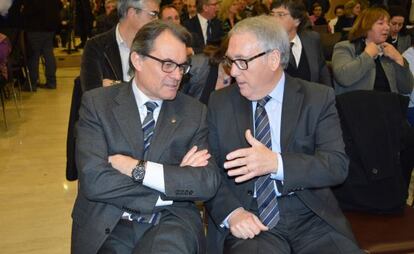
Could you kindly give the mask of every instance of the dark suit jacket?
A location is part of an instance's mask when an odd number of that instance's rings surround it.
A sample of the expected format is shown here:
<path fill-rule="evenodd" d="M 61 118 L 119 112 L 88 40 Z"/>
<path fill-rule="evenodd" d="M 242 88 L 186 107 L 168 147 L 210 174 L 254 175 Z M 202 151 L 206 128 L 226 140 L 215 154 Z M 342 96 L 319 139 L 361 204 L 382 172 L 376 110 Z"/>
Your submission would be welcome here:
<path fill-rule="evenodd" d="M 192 18 L 184 21 L 183 26 L 187 28 L 187 30 L 191 32 L 193 36 L 192 46 L 196 54 L 197 53 L 201 53 L 205 46 L 206 46 L 204 42 L 204 38 L 201 27 L 200 22 L 197 15 Z M 222 28 L 222 24 L 220 20 L 216 18 L 214 18 L 211 25 L 212 27 L 212 36 L 213 34 L 211 41 L 208 41 L 207 44 L 217 45 L 217 47 L 220 43 L 224 35 L 223 29 Z M 195 37 L 196 39 L 193 38 Z"/>
<path fill-rule="evenodd" d="M 83 52 L 81 66 L 81 72 L 80 76 L 81 80 L 82 91 L 92 90 L 93 88 L 102 87 L 102 79 L 122 80 L 123 78 L 122 66 L 120 54 L 115 34 L 116 25 L 114 28 L 104 33 L 98 35 L 87 41 L 86 45 Z"/>
<path fill-rule="evenodd" d="M 304 50 L 308 59 L 308 64 L 310 69 L 311 79 L 308 81 L 324 84 L 332 88 L 332 79 L 326 64 L 325 58 L 323 52 L 320 36 L 317 32 L 306 30 L 299 33 L 298 35 L 302 43 L 302 50 Z"/>
<path fill-rule="evenodd" d="M 286 75 L 286 79 L 281 120 L 281 154 L 284 166 L 284 185 L 279 191 L 284 195 L 293 192 L 316 214 L 338 231 L 353 240 L 352 233 L 329 187 L 342 183 L 346 178 L 348 171 L 348 159 L 345 153 L 338 116 L 335 106 L 334 91 L 330 88 L 318 85 Z M 246 129 L 253 129 L 252 109 L 251 102 L 242 96 L 237 85 L 233 85 L 215 92 L 210 96 L 208 117 L 209 131 L 209 140 L 211 151 L 218 165 L 223 165 L 226 155 L 230 152 L 240 148 L 249 147 L 244 135 Z M 210 217 L 207 240 L 209 253 L 220 253 L 225 238 L 229 231 L 219 226 L 228 215 L 238 207 L 242 207 L 253 212 L 257 210 L 257 205 L 253 197 L 254 183 L 256 178 L 241 184 L 235 184 L 234 179 L 227 176 L 224 169 L 222 169 L 222 183 L 215 197 L 206 204 Z"/>
<path fill-rule="evenodd" d="M 199 212 L 193 201 L 210 199 L 215 193 L 221 178 L 213 161 L 205 167 L 178 167 L 186 152 L 195 144 L 201 149 L 207 147 L 207 140 L 206 107 L 194 99 L 180 93 L 171 101 L 164 101 L 159 115 L 149 151 L 146 160 L 163 164 L 165 181 L 165 194 L 161 195 L 164 200 L 174 200 L 174 205 L 163 207 L 154 207 L 160 193 L 141 184 L 133 182 L 131 178 L 118 172 L 108 162 L 108 156 L 118 153 L 141 159 L 143 154 L 143 134 L 137 106 L 133 95 L 131 83 L 125 83 L 115 86 L 95 89 L 84 94 L 77 129 L 78 133 L 76 158 L 79 171 L 79 189 L 72 215 L 73 219 L 72 238 L 72 253 L 81 254 L 96 253 L 107 237 L 116 225 L 125 210 L 137 214 L 150 214 L 161 209 L 167 209 L 181 219 L 188 226 L 188 230 L 198 237 L 199 253 L 204 253 L 204 232 Z"/>

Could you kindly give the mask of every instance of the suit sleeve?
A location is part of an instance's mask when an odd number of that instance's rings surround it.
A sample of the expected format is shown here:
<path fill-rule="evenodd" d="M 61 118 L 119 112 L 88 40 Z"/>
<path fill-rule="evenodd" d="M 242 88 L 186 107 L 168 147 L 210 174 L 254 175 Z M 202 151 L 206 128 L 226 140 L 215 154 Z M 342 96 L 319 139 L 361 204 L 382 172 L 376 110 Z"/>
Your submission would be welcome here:
<path fill-rule="evenodd" d="M 133 182 L 131 178 L 112 168 L 108 161 L 109 150 L 108 138 L 105 134 L 105 128 L 99 119 L 94 103 L 93 96 L 89 93 L 85 93 L 82 99 L 82 103 L 79 114 L 80 116 L 77 128 L 78 137 L 76 143 L 76 157 L 79 173 L 79 191 L 83 193 L 87 199 L 97 202 L 107 203 L 115 206 L 122 210 L 134 212 L 151 213 L 155 205 L 160 193 L 156 191 L 137 183 Z"/>
<path fill-rule="evenodd" d="M 304 189 L 321 188 L 334 186 L 343 182 L 347 176 L 348 172 L 348 158 L 345 152 L 341 129 L 339 119 L 335 105 L 335 99 L 333 89 L 328 89 L 324 94 L 324 98 L 320 98 L 323 102 L 318 112 L 309 112 L 306 114 L 314 114 L 305 117 L 309 117 L 308 121 L 316 121 L 315 129 L 309 136 L 301 137 L 295 137 L 293 141 L 292 148 L 288 151 L 281 154 L 283 159 L 284 167 L 284 183 L 282 193 L 286 195 L 291 192 Z"/>
<path fill-rule="evenodd" d="M 194 201 L 199 200 L 204 201 L 213 197 L 216 193 L 220 180 L 220 176 L 213 158 L 211 158 L 207 166 L 203 167 L 181 167 L 177 165 L 164 165 L 165 192 L 165 196 L 163 196 L 163 200 L 185 201 Z M 208 132 L 206 118 L 207 109 L 203 104 L 200 114 L 198 114 L 199 120 L 199 126 L 192 139 L 190 147 L 197 146 L 199 150 L 204 149 L 208 149 L 207 138 Z"/>
<path fill-rule="evenodd" d="M 212 199 L 205 203 L 206 206 L 212 219 L 216 225 L 221 225 L 228 215 L 236 209 L 243 206 L 242 204 L 230 189 L 226 182 L 227 177 L 226 172 L 220 165 L 217 169 L 221 176 L 221 180 L 216 196 Z M 209 139 L 210 150 L 212 155 L 218 163 L 219 162 L 223 161 L 222 156 L 225 156 L 222 150 L 220 150 L 219 139 L 220 141 L 219 134 L 217 128 L 217 113 L 220 109 L 215 107 L 219 104 L 214 95 L 210 97 L 208 117 Z M 217 228 L 224 230 L 220 227 Z"/>
<path fill-rule="evenodd" d="M 333 53 L 332 62 L 333 72 L 336 82 L 341 86 L 346 87 L 350 87 L 357 83 L 366 75 L 369 70 L 375 69 L 375 63 L 372 57 L 370 57 L 367 53 L 363 52 L 363 53 L 355 57 L 355 51 L 352 45 L 348 42 L 340 42 L 335 45 Z"/>
<path fill-rule="evenodd" d="M 404 94 L 409 94 L 412 92 L 413 88 L 414 80 L 413 75 L 410 70 L 408 61 L 404 58 L 404 66 L 394 63 L 393 65 L 395 66 L 396 74 L 397 90 L 398 88 L 399 93 Z"/>
<path fill-rule="evenodd" d="M 85 46 L 82 57 L 80 75 L 82 91 L 84 92 L 96 88 L 101 87 L 103 82 L 103 71 L 101 65 L 102 57 L 102 53 L 95 39 L 90 39 L 92 40 L 88 40 Z"/>
<path fill-rule="evenodd" d="M 317 34 L 316 41 L 316 47 L 318 48 L 319 56 L 318 54 L 319 64 L 319 82 L 328 86 L 328 87 L 332 87 L 332 81 L 331 74 L 328 69 L 323 51 L 322 45 L 319 34 Z"/>

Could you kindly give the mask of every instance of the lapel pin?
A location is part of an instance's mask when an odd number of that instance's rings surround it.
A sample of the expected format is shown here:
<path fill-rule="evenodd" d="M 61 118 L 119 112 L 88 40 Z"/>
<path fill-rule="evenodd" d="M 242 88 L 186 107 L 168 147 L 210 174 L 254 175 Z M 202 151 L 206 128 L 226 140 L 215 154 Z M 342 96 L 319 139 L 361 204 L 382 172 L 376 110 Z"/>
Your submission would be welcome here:
<path fill-rule="evenodd" d="M 174 124 L 176 123 L 176 119 L 174 117 L 172 120 L 171 118 L 171 123 Z"/>

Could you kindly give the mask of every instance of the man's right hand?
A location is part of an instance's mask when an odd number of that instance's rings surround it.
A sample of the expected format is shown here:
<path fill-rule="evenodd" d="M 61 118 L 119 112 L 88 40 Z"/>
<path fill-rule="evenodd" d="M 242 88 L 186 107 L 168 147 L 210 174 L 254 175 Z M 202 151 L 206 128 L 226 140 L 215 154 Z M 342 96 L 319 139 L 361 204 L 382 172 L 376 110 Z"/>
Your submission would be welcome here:
<path fill-rule="evenodd" d="M 190 166 L 193 167 L 203 167 L 208 165 L 208 160 L 211 156 L 208 152 L 207 148 L 199 151 L 197 151 L 197 146 L 193 146 L 186 154 L 182 160 L 180 167 Z"/>
<path fill-rule="evenodd" d="M 233 212 L 228 220 L 230 230 L 233 236 L 238 238 L 245 239 L 251 239 L 263 231 L 267 231 L 268 229 L 260 220 L 256 215 L 245 210 L 244 208 L 240 207 Z"/>
<path fill-rule="evenodd" d="M 121 83 L 121 81 L 114 80 L 108 79 L 103 79 L 102 84 L 104 87 L 111 86 L 115 84 Z"/>

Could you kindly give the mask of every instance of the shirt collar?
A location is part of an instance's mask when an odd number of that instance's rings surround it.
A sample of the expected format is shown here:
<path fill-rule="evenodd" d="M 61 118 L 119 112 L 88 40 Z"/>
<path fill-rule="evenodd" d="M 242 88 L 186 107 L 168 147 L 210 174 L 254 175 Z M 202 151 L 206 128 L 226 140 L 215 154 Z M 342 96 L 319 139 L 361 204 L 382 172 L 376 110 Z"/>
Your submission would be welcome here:
<path fill-rule="evenodd" d="M 121 46 L 121 45 L 128 48 L 127 44 L 126 43 L 123 38 L 122 38 L 120 33 L 119 30 L 119 22 L 116 26 L 115 31 L 116 40 L 118 45 Z"/>
<path fill-rule="evenodd" d="M 284 72 L 283 72 L 281 77 L 278 82 L 276 86 L 269 94 L 272 98 L 273 99 L 279 103 L 281 103 L 283 102 L 283 98 L 285 83 L 285 76 Z"/>
<path fill-rule="evenodd" d="M 134 96 L 139 109 L 140 108 L 145 107 L 145 103 L 149 101 L 153 101 L 157 103 L 160 109 L 163 102 L 162 100 L 152 100 L 141 91 L 137 86 L 135 78 L 134 78 L 131 83 Z"/>
<path fill-rule="evenodd" d="M 200 24 L 205 24 L 209 21 L 201 15 L 202 14 L 197 13 L 198 18 L 200 22 Z"/>
<path fill-rule="evenodd" d="M 296 36 L 290 41 L 294 43 L 294 46 L 301 46 L 301 41 L 298 35 L 299 34 L 294 35 Z"/>

